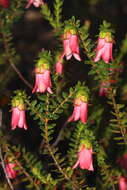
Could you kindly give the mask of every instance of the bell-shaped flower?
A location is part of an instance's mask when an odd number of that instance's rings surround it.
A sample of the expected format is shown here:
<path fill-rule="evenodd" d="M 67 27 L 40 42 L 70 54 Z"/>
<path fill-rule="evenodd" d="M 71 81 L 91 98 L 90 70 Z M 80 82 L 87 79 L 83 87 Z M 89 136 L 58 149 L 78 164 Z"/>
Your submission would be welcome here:
<path fill-rule="evenodd" d="M 113 42 L 112 38 L 111 37 L 111 33 L 107 32 L 108 33 L 100 33 L 100 37 L 98 39 L 98 44 L 96 50 L 96 55 L 94 59 L 94 62 L 97 62 L 102 58 L 105 63 L 109 63 L 110 60 L 113 60 L 112 54 Z"/>
<path fill-rule="evenodd" d="M 57 57 L 57 61 L 55 65 L 56 74 L 57 73 L 59 73 L 57 74 L 62 75 L 63 71 L 63 60 L 64 54 L 62 52 L 62 55 L 58 55 Z"/>
<path fill-rule="evenodd" d="M 42 0 L 28 0 L 28 2 L 26 6 L 26 8 L 29 8 L 32 4 L 36 7 L 38 8 L 39 7 L 43 5 L 44 3 L 44 1 Z"/>
<path fill-rule="evenodd" d="M 82 123 L 86 124 L 87 120 L 88 106 L 88 94 L 84 91 L 81 90 L 80 92 L 79 90 L 75 97 L 74 103 L 74 107 L 72 115 L 69 117 L 68 122 L 72 121 L 76 121 L 80 119 L 82 122 Z"/>
<path fill-rule="evenodd" d="M 13 130 L 17 128 L 17 127 L 22 128 L 24 128 L 26 131 L 28 127 L 27 126 L 26 121 L 25 110 L 25 106 L 23 101 L 22 98 L 14 97 L 14 99 L 12 101 L 12 111 L 11 126 L 12 128 L 11 129 Z"/>
<path fill-rule="evenodd" d="M 46 91 L 47 91 L 52 94 L 53 93 L 51 89 L 51 85 L 52 87 L 51 83 L 50 74 L 49 65 L 47 64 L 43 64 L 43 60 L 42 62 L 42 64 L 40 60 L 39 64 L 36 65 L 35 72 L 35 78 L 36 76 L 35 82 L 34 89 L 33 87 L 32 93 L 36 92 L 40 92 L 42 93 Z"/>
<path fill-rule="evenodd" d="M 8 178 L 12 179 L 16 178 L 17 174 L 17 172 L 14 168 L 16 167 L 16 163 L 12 163 L 7 161 L 5 165 L 5 170 L 8 177 Z"/>
<path fill-rule="evenodd" d="M 8 8 L 9 6 L 9 0 L 0 0 L 0 5 L 4 8 Z"/>
<path fill-rule="evenodd" d="M 69 30 L 65 31 L 65 32 L 63 36 L 63 41 L 64 55 L 65 55 L 67 60 L 71 59 L 72 56 L 74 56 L 76 60 L 77 59 L 78 61 L 82 61 L 81 60 L 79 53 L 79 48 L 78 37 L 77 33 L 73 30 Z"/>
<path fill-rule="evenodd" d="M 119 184 L 119 190 L 127 190 L 127 177 L 125 177 L 121 176 L 119 180 L 118 186 Z"/>
<path fill-rule="evenodd" d="M 13 130 L 17 128 L 15 127 L 24 128 L 26 131 L 28 127 L 27 126 L 26 121 L 25 110 L 20 109 L 20 106 L 16 107 L 13 107 L 12 110 L 12 117 L 11 124 L 12 128 L 11 129 Z"/>
<path fill-rule="evenodd" d="M 62 62 L 58 61 L 55 66 L 56 72 L 57 73 L 60 75 L 62 75 L 63 71 L 63 66 Z"/>
<path fill-rule="evenodd" d="M 94 170 L 93 165 L 92 153 L 93 153 L 91 146 L 87 146 L 86 144 L 82 144 L 79 152 L 78 153 L 78 159 L 76 163 L 74 164 L 73 169 L 77 168 L 78 166 L 78 164 L 81 169 L 85 169 L 91 171 L 93 171 Z"/>
<path fill-rule="evenodd" d="M 87 117 L 88 107 L 88 103 L 87 102 L 83 102 L 83 101 L 79 99 L 75 99 L 74 104 L 74 108 L 73 112 L 71 116 L 68 120 L 68 122 L 72 121 L 76 121 L 80 119 L 84 124 L 87 122 Z"/>

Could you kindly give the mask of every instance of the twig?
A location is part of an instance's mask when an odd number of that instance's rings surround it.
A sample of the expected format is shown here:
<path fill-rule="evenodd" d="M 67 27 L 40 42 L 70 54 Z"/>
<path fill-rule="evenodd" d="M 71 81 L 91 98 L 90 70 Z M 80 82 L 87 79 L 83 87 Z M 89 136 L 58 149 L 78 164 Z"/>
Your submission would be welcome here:
<path fill-rule="evenodd" d="M 11 66 L 18 75 L 21 80 L 31 89 L 33 88 L 31 84 L 25 79 L 21 73 L 17 68 L 12 62 L 10 59 L 10 64 Z"/>
<path fill-rule="evenodd" d="M 61 139 L 62 134 L 64 129 L 66 126 L 68 122 L 67 123 L 68 119 L 63 125 L 61 128 L 61 129 L 55 141 L 52 145 L 53 147 L 57 146 L 59 142 Z"/>

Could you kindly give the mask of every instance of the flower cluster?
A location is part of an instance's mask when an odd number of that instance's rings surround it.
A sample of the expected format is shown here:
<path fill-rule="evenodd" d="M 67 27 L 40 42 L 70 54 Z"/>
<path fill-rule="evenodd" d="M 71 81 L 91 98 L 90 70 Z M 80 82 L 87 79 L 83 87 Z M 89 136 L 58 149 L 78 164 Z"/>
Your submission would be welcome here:
<path fill-rule="evenodd" d="M 55 71 L 61 76 L 63 72 L 63 66 L 64 56 L 69 61 L 73 56 L 77 61 L 81 61 L 80 53 L 79 48 L 79 42 L 78 35 L 77 31 L 74 26 L 66 25 L 64 29 L 64 32 L 62 36 L 63 49 L 61 52 L 56 58 Z M 50 68 L 51 62 L 50 55 L 45 52 L 47 51 L 42 51 L 39 56 L 39 58 L 36 64 L 34 69 L 35 77 L 35 83 L 33 88 L 32 93 L 43 93 L 47 92 L 53 94 L 52 88 L 52 84 L 50 76 L 51 72 Z M 72 114 L 68 119 L 67 122 L 76 121 L 80 120 L 83 124 L 84 128 L 87 123 L 88 108 L 89 94 L 88 88 L 79 86 L 81 87 L 76 91 L 73 102 L 74 108 Z M 93 162 L 93 150 L 91 141 L 86 135 L 83 140 L 81 138 L 79 144 L 80 144 L 77 155 L 77 159 L 76 163 L 72 167 L 73 170 L 79 166 L 82 170 L 83 169 L 91 171 L 94 171 Z M 98 62 L 101 58 L 106 64 L 113 60 L 112 54 L 113 40 L 112 36 L 110 32 L 105 32 L 101 31 L 99 35 L 98 42 L 96 50 L 96 55 L 93 61 Z M 19 92 L 12 100 L 12 120 L 11 122 L 12 130 L 16 129 L 16 127 L 27 129 L 25 114 L 25 103 L 24 99 Z M 102 80 L 100 87 L 99 95 L 104 96 L 106 95 L 110 86 L 112 82 L 108 80 Z M 13 163 L 7 163 L 6 168 L 6 172 L 9 178 L 14 179 L 17 174 L 13 167 L 17 166 Z M 28 0 L 28 5 L 27 3 L 26 8 L 28 8 L 32 5 L 36 7 L 40 7 L 44 4 L 43 0 Z M 122 190 L 126 189 L 126 181 L 125 177 L 121 177 L 119 181 L 119 189 Z"/>

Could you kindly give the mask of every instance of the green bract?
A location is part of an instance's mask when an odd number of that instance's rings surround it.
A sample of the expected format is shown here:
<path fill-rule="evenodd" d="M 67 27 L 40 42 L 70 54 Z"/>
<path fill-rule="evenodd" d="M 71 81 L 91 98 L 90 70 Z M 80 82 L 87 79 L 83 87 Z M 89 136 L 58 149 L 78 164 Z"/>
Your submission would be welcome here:
<path fill-rule="evenodd" d="M 93 147 L 92 146 L 89 140 L 85 139 L 86 140 L 82 140 L 80 146 L 80 150 L 84 144 L 85 148 L 89 149 Z"/>
<path fill-rule="evenodd" d="M 83 87 L 81 87 L 77 92 L 75 96 L 75 98 L 80 98 L 82 101 L 87 102 L 89 98 L 89 93 L 87 88 Z"/>
<path fill-rule="evenodd" d="M 74 26 L 68 25 L 66 25 L 64 31 L 64 33 L 70 32 L 72 35 L 75 35 L 77 32 Z"/>
<path fill-rule="evenodd" d="M 50 66 L 46 59 L 44 58 L 42 58 L 37 62 L 36 67 L 38 68 L 42 68 L 42 67 L 47 70 L 51 67 Z"/>

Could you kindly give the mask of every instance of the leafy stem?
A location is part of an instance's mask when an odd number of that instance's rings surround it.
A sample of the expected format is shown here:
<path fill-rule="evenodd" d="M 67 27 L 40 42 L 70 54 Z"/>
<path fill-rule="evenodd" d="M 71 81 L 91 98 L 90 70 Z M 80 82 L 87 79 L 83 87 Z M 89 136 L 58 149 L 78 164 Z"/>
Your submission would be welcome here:
<path fill-rule="evenodd" d="M 48 118 L 45 118 L 45 127 L 44 125 L 45 131 L 44 129 L 45 136 L 45 140 L 47 147 L 47 148 L 49 152 L 49 153 L 54 161 L 54 162 L 56 166 L 60 172 L 64 177 L 64 178 L 70 182 L 72 184 L 73 188 L 74 189 L 78 189 L 77 184 L 73 181 L 71 181 L 71 179 L 65 171 L 66 170 L 62 170 L 64 169 L 60 166 L 59 161 L 56 157 L 54 153 L 56 151 L 51 150 L 54 148 L 51 148 L 49 141 L 48 126 L 48 120 L 49 122 Z M 45 114 L 48 114 L 49 100 L 49 96 L 47 95 L 46 103 L 47 107 L 47 113 Z"/>
<path fill-rule="evenodd" d="M 122 125 L 122 120 L 120 116 L 120 110 L 117 103 L 116 104 L 115 95 L 112 88 L 110 88 L 109 91 L 110 98 L 112 102 L 113 107 L 115 112 L 116 119 L 118 124 L 118 126 L 120 129 L 120 131 L 122 135 L 124 143 L 127 145 L 126 128 L 125 130 L 125 128 L 123 124 Z"/>
<path fill-rule="evenodd" d="M 52 114 L 58 113 L 57 112 L 69 99 L 70 98 L 71 98 L 76 91 L 76 89 L 72 92 L 70 92 L 70 93 L 59 105 L 53 112 Z"/>

